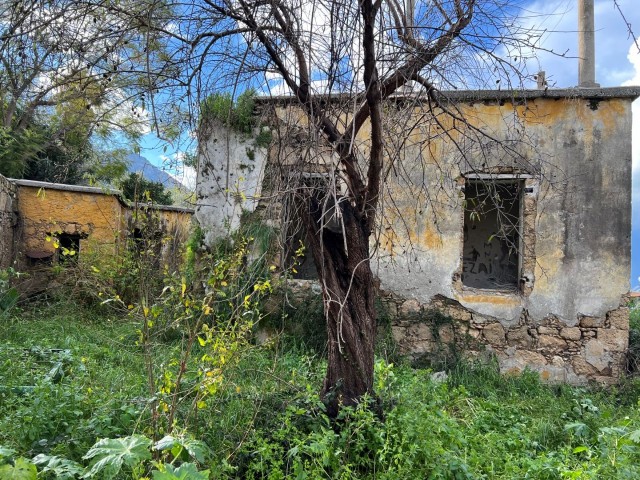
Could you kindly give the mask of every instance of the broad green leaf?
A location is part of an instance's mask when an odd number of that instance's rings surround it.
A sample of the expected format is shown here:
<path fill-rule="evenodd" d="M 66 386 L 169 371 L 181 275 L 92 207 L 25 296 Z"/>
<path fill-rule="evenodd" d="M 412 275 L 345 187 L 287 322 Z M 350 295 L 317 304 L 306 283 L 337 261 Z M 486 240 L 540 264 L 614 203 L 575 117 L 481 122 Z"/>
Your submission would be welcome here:
<path fill-rule="evenodd" d="M 200 463 L 204 463 L 207 457 L 210 452 L 209 448 L 204 442 L 196 440 L 190 439 L 186 439 L 183 443 L 184 448 L 186 449 L 190 456 Z"/>
<path fill-rule="evenodd" d="M 82 459 L 93 459 L 90 471 L 84 477 L 93 477 L 100 474 L 100 478 L 107 479 L 111 479 L 115 477 L 124 465 L 132 467 L 143 461 L 152 458 L 149 450 L 152 442 L 148 438 L 138 435 L 114 439 L 100 439 Z"/>
<path fill-rule="evenodd" d="M 12 449 L 1 446 L 0 447 L 0 459 L 5 458 L 12 458 L 16 453 L 16 451 Z"/>
<path fill-rule="evenodd" d="M 5 293 L 0 295 L 0 312 L 5 312 L 11 309 L 17 302 L 19 298 L 19 292 L 14 288 L 9 288 Z"/>
<path fill-rule="evenodd" d="M 14 465 L 6 464 L 0 466 L 0 479 L 5 480 L 37 480 L 37 470 L 36 466 L 25 458 L 20 457 L 16 459 Z"/>
<path fill-rule="evenodd" d="M 78 478 L 84 471 L 83 466 L 71 460 L 62 457 L 39 454 L 33 460 L 35 464 L 40 467 L 42 473 L 50 473 L 56 480 L 69 480 Z"/>
<path fill-rule="evenodd" d="M 169 449 L 170 449 L 175 445 L 177 441 L 173 436 L 169 435 L 167 435 L 158 441 L 153 445 L 153 449 L 156 450 L 163 451 Z"/>
<path fill-rule="evenodd" d="M 209 470 L 199 472 L 194 464 L 188 463 L 183 463 L 180 467 L 176 468 L 169 464 L 164 466 L 164 471 L 155 470 L 151 472 L 153 480 L 209 480 Z"/>
<path fill-rule="evenodd" d="M 564 430 L 567 431 L 572 431 L 575 435 L 579 436 L 583 436 L 586 435 L 588 429 L 587 425 L 581 422 L 572 422 L 574 423 L 569 423 L 564 426 Z"/>
<path fill-rule="evenodd" d="M 636 443 L 640 443 L 640 429 L 634 431 L 629 434 L 629 438 L 632 442 Z"/>
<path fill-rule="evenodd" d="M 183 448 L 195 460 L 200 463 L 204 463 L 209 452 L 209 448 L 204 442 L 188 438 L 178 437 L 178 438 L 168 435 L 154 444 L 153 449 L 161 451 L 170 450 L 174 456 L 179 455 Z"/>

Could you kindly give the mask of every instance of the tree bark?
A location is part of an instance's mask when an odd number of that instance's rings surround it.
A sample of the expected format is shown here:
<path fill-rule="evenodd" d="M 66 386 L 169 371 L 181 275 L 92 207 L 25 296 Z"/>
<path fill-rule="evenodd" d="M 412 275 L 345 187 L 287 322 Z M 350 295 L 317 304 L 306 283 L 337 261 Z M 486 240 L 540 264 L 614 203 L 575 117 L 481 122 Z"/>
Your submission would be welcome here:
<path fill-rule="evenodd" d="M 330 416 L 335 417 L 341 406 L 356 405 L 365 394 L 373 395 L 374 352 L 376 333 L 376 315 L 374 302 L 376 287 L 369 260 L 369 236 L 366 216 L 359 214 L 348 201 L 339 202 L 342 219 L 339 232 L 322 226 L 323 206 L 317 199 L 309 198 L 309 207 L 304 216 L 307 241 L 315 260 L 322 288 L 324 307 L 328 336 L 328 367 L 321 394 Z"/>

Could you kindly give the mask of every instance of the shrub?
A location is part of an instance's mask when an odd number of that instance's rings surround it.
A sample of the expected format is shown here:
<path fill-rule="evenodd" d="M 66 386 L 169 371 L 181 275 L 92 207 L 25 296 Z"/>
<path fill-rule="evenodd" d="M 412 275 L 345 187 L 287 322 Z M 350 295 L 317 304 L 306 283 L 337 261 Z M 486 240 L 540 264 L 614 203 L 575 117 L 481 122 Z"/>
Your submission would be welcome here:
<path fill-rule="evenodd" d="M 630 304 L 630 315 L 629 344 L 627 360 L 627 371 L 634 375 L 640 372 L 640 302 L 635 301 Z"/>

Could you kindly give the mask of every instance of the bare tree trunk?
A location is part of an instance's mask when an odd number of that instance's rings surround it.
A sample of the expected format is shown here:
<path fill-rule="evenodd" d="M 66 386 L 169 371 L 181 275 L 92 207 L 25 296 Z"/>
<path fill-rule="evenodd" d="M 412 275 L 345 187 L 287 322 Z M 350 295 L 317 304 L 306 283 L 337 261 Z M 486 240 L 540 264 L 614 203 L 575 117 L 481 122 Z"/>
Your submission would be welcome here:
<path fill-rule="evenodd" d="M 373 395 L 373 370 L 376 329 L 375 294 L 376 288 L 369 260 L 369 236 L 366 217 L 361 217 L 349 202 L 340 202 L 342 218 L 341 232 L 321 227 L 322 207 L 312 198 L 305 216 L 307 239 L 317 266 L 322 288 L 328 336 L 328 367 L 321 394 L 330 416 L 335 416 L 342 405 L 354 405 L 366 394 Z"/>

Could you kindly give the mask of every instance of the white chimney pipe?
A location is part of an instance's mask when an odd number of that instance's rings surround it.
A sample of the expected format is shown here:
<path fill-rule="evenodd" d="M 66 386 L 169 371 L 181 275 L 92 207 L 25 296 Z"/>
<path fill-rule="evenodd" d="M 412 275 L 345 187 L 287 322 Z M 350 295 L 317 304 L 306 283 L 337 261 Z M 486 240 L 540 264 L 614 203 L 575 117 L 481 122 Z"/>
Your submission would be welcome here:
<path fill-rule="evenodd" d="M 578 86 L 585 88 L 592 88 L 601 86 L 595 80 L 595 41 L 594 0 L 578 0 L 578 65 Z"/>

